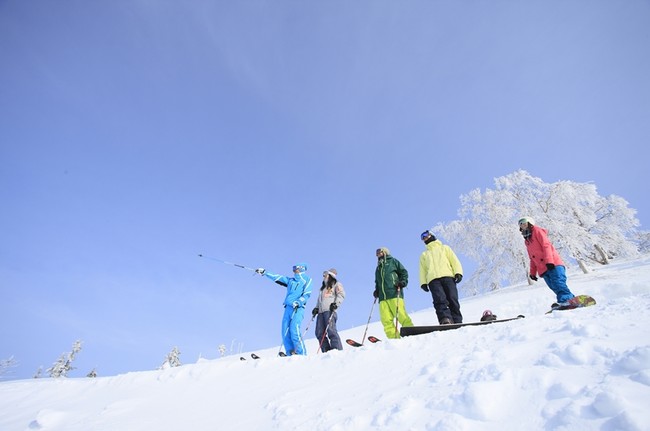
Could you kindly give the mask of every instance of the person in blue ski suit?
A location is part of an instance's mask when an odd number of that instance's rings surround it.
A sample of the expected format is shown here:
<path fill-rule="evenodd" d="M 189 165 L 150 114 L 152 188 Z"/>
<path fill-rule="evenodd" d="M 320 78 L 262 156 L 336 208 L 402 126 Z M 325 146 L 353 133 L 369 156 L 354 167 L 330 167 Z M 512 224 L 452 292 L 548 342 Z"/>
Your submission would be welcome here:
<path fill-rule="evenodd" d="M 289 277 L 267 272 L 264 268 L 255 269 L 257 273 L 265 276 L 280 285 L 286 287 L 287 291 L 283 304 L 285 309 L 282 321 L 282 328 L 283 344 L 287 355 L 306 355 L 306 349 L 301 334 L 301 325 L 304 315 L 305 307 L 312 291 L 312 279 L 306 274 L 307 266 L 305 263 L 293 265 L 293 277 Z"/>

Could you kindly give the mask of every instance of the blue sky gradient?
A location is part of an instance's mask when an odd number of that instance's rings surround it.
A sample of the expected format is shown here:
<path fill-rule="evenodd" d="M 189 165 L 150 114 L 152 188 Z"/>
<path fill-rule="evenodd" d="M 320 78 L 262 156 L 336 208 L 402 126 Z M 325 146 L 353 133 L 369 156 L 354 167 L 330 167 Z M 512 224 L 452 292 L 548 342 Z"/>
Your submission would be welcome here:
<path fill-rule="evenodd" d="M 14 357 L 21 363 L 14 377 L 31 377 L 39 366 L 48 367 L 79 338 L 86 343 L 76 362 L 82 376 L 95 366 L 101 375 L 156 368 L 173 345 L 179 347 L 185 362 L 218 356 L 217 345 L 243 345 L 247 351 L 280 344 L 283 289 L 247 271 L 197 257 L 201 254 L 289 275 L 293 263 L 306 261 L 318 285 L 322 271 L 335 266 L 348 294 L 338 322 L 341 329 L 365 324 L 371 307 L 376 247 L 387 246 L 412 274 L 406 300 L 409 310 L 431 309 L 431 298 L 416 286 L 421 230 L 456 218 L 460 196 L 475 188 L 493 187 L 493 179 L 522 168 L 545 181 L 594 181 L 602 195 L 617 194 L 630 202 L 645 229 L 649 215 L 647 153 L 650 131 L 650 6 L 647 1 L 470 1 L 409 1 L 302 2 L 286 1 L 35 1 L 0 1 L 0 231 L 0 358 Z"/>

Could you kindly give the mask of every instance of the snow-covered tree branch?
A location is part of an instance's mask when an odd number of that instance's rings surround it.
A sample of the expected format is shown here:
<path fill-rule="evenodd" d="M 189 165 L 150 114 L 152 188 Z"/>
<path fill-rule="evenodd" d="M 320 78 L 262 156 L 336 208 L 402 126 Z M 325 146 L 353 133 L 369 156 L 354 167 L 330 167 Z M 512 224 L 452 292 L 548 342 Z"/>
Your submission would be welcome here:
<path fill-rule="evenodd" d="M 78 339 L 74 344 L 71 352 L 62 354 L 60 358 L 46 371 L 50 377 L 56 378 L 63 377 L 67 377 L 68 372 L 74 369 L 72 366 L 72 362 L 73 362 L 77 353 L 81 350 L 82 346 L 82 342 Z"/>
<path fill-rule="evenodd" d="M 163 363 L 159 369 L 167 369 L 173 367 L 177 367 L 181 365 L 180 356 L 181 352 L 179 351 L 178 347 L 174 347 L 171 352 L 166 355 Z"/>

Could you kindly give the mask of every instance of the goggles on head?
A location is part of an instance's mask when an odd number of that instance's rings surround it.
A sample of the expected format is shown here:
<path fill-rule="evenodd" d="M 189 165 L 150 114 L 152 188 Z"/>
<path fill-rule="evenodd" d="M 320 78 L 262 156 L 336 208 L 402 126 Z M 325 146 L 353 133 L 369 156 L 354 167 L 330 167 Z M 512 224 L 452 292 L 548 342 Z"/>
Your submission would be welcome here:
<path fill-rule="evenodd" d="M 432 236 L 431 232 L 428 230 L 423 232 L 422 232 L 421 236 L 421 240 L 424 240 Z"/>
<path fill-rule="evenodd" d="M 294 265 L 293 267 L 293 271 L 296 272 L 296 271 L 301 272 L 307 271 L 306 270 L 305 266 L 301 265 Z"/>

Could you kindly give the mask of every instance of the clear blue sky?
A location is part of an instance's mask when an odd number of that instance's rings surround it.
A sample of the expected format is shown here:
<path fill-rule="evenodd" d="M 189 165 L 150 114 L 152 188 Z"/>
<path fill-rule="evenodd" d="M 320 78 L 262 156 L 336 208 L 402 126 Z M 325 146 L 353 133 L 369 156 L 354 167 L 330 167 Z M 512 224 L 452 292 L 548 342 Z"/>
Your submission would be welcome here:
<path fill-rule="evenodd" d="M 417 287 L 417 260 L 422 248 L 418 233 L 431 226 L 456 219 L 460 196 L 475 188 L 493 187 L 493 179 L 522 168 L 545 181 L 594 181 L 601 195 L 616 194 L 628 200 L 646 229 L 649 216 L 647 150 L 650 133 L 650 4 L 646 1 L 409 1 L 302 2 L 292 1 L 1 1 L 0 7 L 0 360 L 13 355 L 21 363 L 13 377 L 31 377 L 39 366 L 48 367 L 79 338 L 85 342 L 72 375 L 84 375 L 96 366 L 100 376 L 156 368 L 173 346 L 179 346 L 184 363 L 218 356 L 217 345 L 243 343 L 246 351 L 280 344 L 282 288 L 245 270 L 198 258 L 199 253 L 288 275 L 294 262 L 306 261 L 318 286 L 322 270 L 335 266 L 349 295 L 338 320 L 340 329 L 366 324 L 371 307 L 376 247 L 385 245 L 405 264 L 413 280 L 405 300 L 410 311 L 431 307 L 431 298 Z"/>

